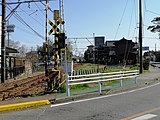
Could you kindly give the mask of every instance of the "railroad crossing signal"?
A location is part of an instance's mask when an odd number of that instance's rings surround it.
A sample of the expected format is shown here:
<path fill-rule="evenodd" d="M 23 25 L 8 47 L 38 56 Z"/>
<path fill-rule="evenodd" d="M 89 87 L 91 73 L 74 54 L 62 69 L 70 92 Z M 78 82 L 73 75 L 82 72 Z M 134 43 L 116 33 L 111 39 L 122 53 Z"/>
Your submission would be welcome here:
<path fill-rule="evenodd" d="M 55 34 L 55 35 L 58 40 L 59 41 L 55 41 L 58 42 L 56 44 L 58 45 L 58 49 L 62 49 L 65 48 L 65 40 L 67 37 L 66 38 L 65 33 L 58 33 L 60 34 Z"/>
<path fill-rule="evenodd" d="M 49 24 L 53 27 L 52 28 L 48 33 L 49 35 L 54 31 L 58 32 L 59 34 L 61 32 L 59 28 L 58 27 L 59 24 L 63 24 L 62 25 L 65 23 L 62 19 L 58 19 L 56 22 L 56 24 L 55 24 L 49 20 Z"/>
<path fill-rule="evenodd" d="M 57 70 L 59 66 L 58 65 L 59 59 L 58 55 L 59 49 L 64 48 L 63 45 L 64 42 L 64 44 L 66 43 L 61 40 L 62 39 L 63 39 L 63 34 L 61 34 L 61 32 L 59 28 L 58 27 L 59 24 L 62 24 L 62 26 L 65 22 L 61 19 L 60 18 L 57 20 L 55 20 L 55 24 L 49 20 L 49 24 L 53 27 L 52 28 L 48 33 L 50 35 L 54 30 L 55 32 L 55 54 L 54 55 L 55 59 L 54 62 L 55 60 L 54 68 Z M 60 44 L 62 44 L 61 46 L 59 43 L 59 41 L 63 42 Z M 65 41 L 65 38 L 64 40 Z"/>

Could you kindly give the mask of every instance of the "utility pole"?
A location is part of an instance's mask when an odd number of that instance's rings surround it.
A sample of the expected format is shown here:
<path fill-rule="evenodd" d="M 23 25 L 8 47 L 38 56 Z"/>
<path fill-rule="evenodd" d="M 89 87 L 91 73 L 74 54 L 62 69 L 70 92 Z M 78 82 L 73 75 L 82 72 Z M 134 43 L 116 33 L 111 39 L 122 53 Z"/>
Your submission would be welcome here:
<path fill-rule="evenodd" d="M 47 70 L 48 56 L 48 43 L 49 45 L 48 36 L 48 0 L 46 0 L 46 25 L 45 38 L 45 43 L 46 41 L 45 46 L 45 76 L 47 76 L 47 71 L 49 70 Z"/>
<path fill-rule="evenodd" d="M 6 22 L 5 24 L 6 20 L 5 21 L 6 13 L 6 0 L 2 0 L 2 28 L 1 43 L 1 83 L 4 83 L 5 79 L 5 26 Z"/>
<path fill-rule="evenodd" d="M 1 27 L 2 25 L 1 29 L 2 28 L 1 32 L 2 30 L 1 41 L 1 83 L 4 83 L 5 79 L 5 67 L 6 63 L 5 56 L 5 49 L 6 49 L 5 45 L 6 29 L 6 21 L 8 21 L 11 16 L 12 16 L 14 12 L 20 5 L 20 4 L 25 3 L 39 2 L 46 1 L 47 5 L 48 8 L 48 2 L 48 1 L 52 1 L 50 0 L 38 0 L 32 1 L 34 0 L 19 2 L 21 1 L 15 2 L 6 3 L 6 0 L 2 0 L 1 4 L 2 6 L 2 20 Z M 6 5 L 11 5 L 13 4 L 19 4 L 9 13 L 6 17 Z M 46 9 L 46 14 L 47 12 L 47 10 L 49 9 Z M 47 31 L 46 29 L 46 33 L 47 35 Z M 47 22 L 46 23 L 47 25 Z M 47 30 L 47 27 L 46 28 Z M 47 37 L 46 38 L 47 40 Z"/>
<path fill-rule="evenodd" d="M 63 0 L 59 0 L 59 18 L 63 20 L 61 21 L 64 21 L 64 1 Z M 62 60 L 63 56 L 63 54 L 62 56 L 63 51 L 64 50 L 60 49 L 60 65 L 62 65 L 62 61 L 64 60 Z M 60 29 L 62 33 L 65 33 L 65 29 L 64 24 L 62 24 L 64 25 L 60 24 Z M 65 57 L 66 57 L 66 56 L 65 55 Z"/>
<path fill-rule="evenodd" d="M 142 74 L 143 72 L 143 61 L 142 56 L 143 58 L 142 53 L 142 0 L 139 0 L 139 47 L 140 61 L 140 66 L 139 73 Z"/>

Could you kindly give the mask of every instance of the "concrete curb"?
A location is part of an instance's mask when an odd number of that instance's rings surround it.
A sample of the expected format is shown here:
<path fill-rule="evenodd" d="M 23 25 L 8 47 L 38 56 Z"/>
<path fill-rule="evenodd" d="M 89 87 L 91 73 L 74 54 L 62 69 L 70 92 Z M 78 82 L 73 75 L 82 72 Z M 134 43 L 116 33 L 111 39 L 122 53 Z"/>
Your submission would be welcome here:
<path fill-rule="evenodd" d="M 1 105 L 0 108 L 0 112 L 13 110 L 22 109 L 26 108 L 39 106 L 46 105 L 50 104 L 50 101 L 48 100 L 40 100 L 38 101 L 26 102 L 14 104 L 5 105 Z"/>
<path fill-rule="evenodd" d="M 128 88 L 119 88 L 116 90 L 108 90 L 101 94 L 100 94 L 97 92 L 90 93 L 86 94 L 77 95 L 68 97 L 60 98 L 55 98 L 46 100 L 42 100 L 27 102 L 18 103 L 14 104 L 2 105 L 0 105 L 0 112 L 15 110 L 28 108 L 32 107 L 43 106 L 43 105 L 56 104 L 67 102 L 79 100 L 84 99 L 96 97 L 105 95 L 110 94 L 111 94 L 124 91 L 127 90 L 134 89 L 138 87 L 143 87 L 147 85 L 153 84 L 155 83 L 155 79 L 152 79 L 154 80 L 148 83 L 148 81 L 146 85 L 146 83 L 139 86 L 139 85 L 132 86 L 130 89 L 130 87 Z M 160 82 L 158 78 L 156 79 L 156 83 L 159 82 Z"/>

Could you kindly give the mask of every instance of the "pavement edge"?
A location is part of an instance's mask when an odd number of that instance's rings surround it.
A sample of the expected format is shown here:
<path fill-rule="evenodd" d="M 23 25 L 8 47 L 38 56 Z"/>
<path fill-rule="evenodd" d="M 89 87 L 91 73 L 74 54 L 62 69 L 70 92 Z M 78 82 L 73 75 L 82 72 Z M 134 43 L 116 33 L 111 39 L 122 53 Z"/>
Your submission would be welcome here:
<path fill-rule="evenodd" d="M 41 100 L 37 101 L 27 102 L 12 104 L 6 105 L 1 105 L 0 108 L 0 112 L 14 110 L 22 109 L 32 107 L 40 106 L 47 105 L 51 104 L 49 100 Z"/>

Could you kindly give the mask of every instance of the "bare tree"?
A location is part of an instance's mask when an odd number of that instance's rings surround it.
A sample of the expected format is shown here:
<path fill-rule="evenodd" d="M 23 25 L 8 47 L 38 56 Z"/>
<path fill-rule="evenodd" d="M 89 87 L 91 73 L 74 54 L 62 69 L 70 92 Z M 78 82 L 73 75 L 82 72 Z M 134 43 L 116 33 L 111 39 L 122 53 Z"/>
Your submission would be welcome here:
<path fill-rule="evenodd" d="M 23 44 L 20 44 L 20 42 L 19 41 L 14 42 L 14 41 L 10 40 L 10 46 L 8 47 L 16 49 L 19 51 L 19 54 L 14 54 L 14 56 L 18 57 L 18 58 L 24 58 L 26 56 L 26 52 L 27 52 L 27 47 L 24 45 Z M 13 54 L 12 55 L 13 55 Z"/>

